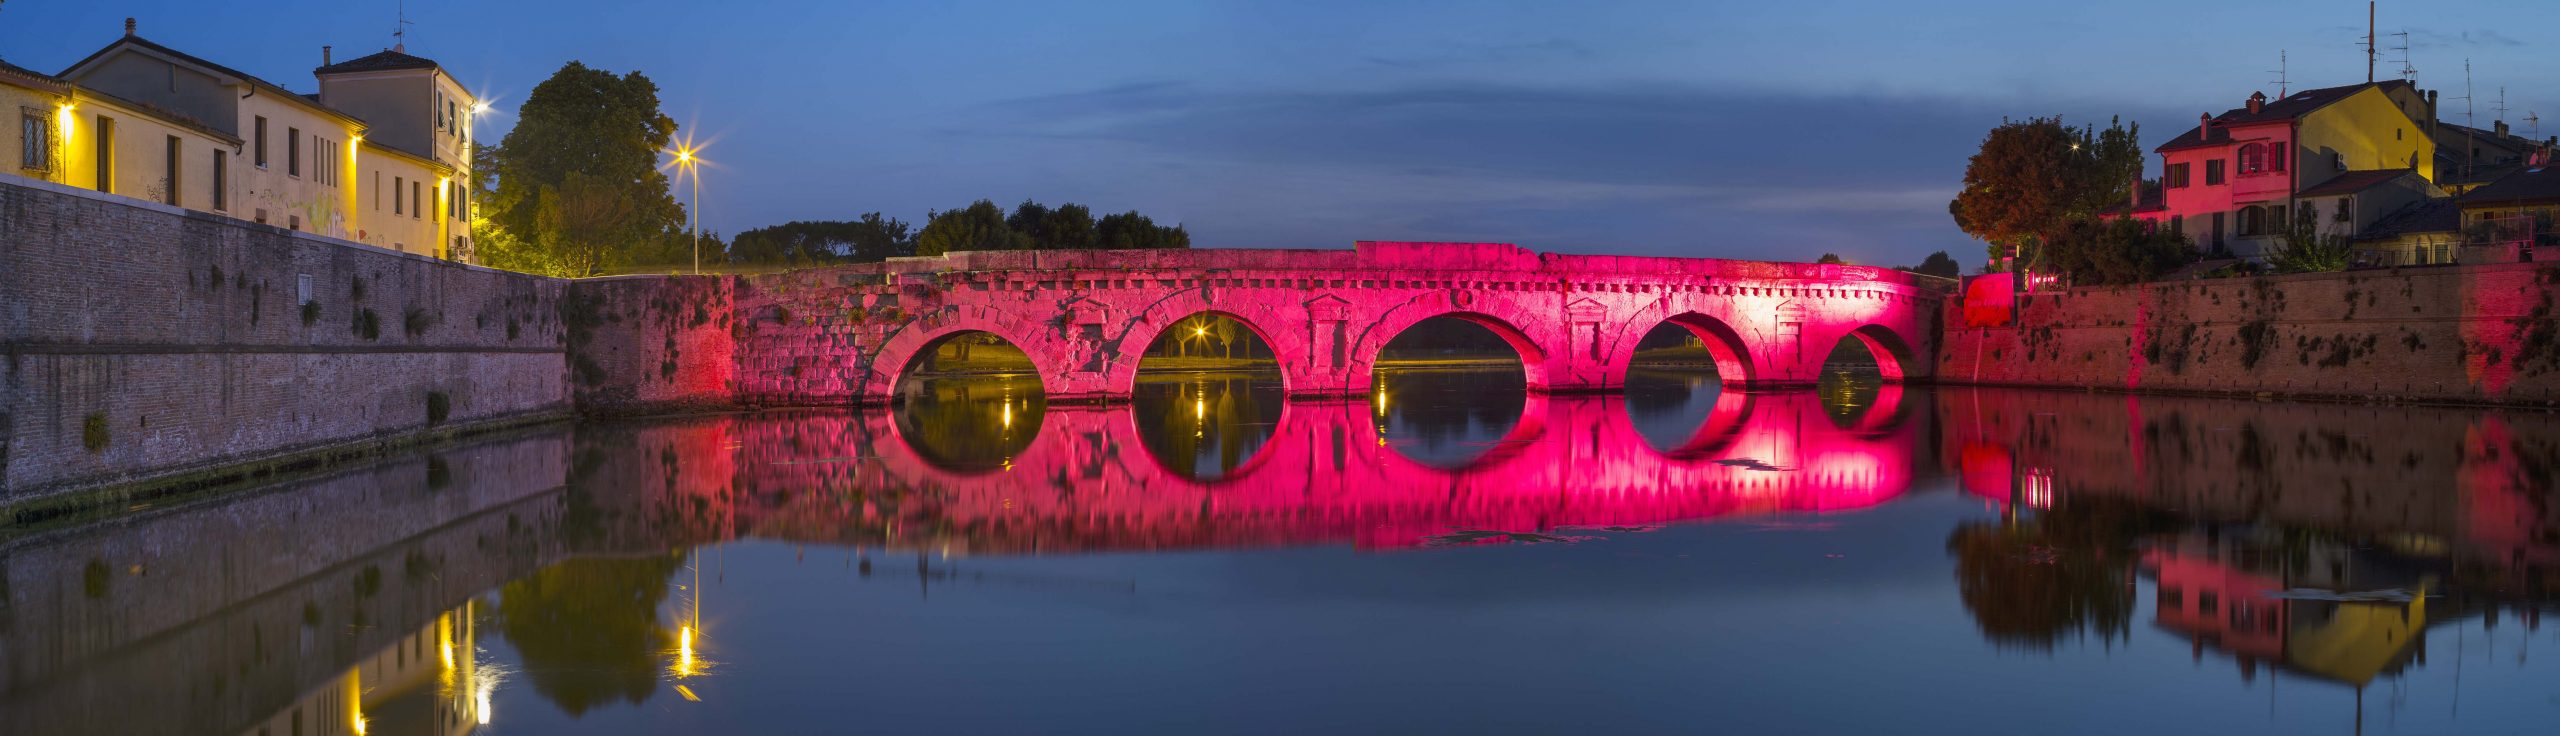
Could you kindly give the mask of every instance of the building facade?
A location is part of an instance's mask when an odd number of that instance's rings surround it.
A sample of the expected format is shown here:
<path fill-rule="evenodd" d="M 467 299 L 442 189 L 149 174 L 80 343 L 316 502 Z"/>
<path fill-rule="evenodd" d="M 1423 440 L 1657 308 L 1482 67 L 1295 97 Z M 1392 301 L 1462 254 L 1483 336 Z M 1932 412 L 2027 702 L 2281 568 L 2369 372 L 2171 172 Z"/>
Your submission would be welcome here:
<path fill-rule="evenodd" d="M 2244 106 L 2218 115 L 2200 115 L 2199 125 L 2155 149 L 2162 157 L 2161 195 L 2156 205 L 2135 207 L 2134 216 L 2183 231 L 2208 254 L 2263 261 L 2278 247 L 2289 224 L 2309 207 L 2316 224 L 2325 232 L 2352 236 L 2361 226 L 2430 193 L 2409 181 L 2432 187 L 2438 157 L 2430 131 L 2434 102 L 2406 81 L 2393 81 L 2300 91 L 2276 100 L 2254 93 Z"/>
<path fill-rule="evenodd" d="M 14 161 L 1 171 L 439 258 L 471 260 L 469 221 L 470 128 L 477 99 L 433 62 L 394 49 L 342 64 L 329 63 L 325 46 L 317 94 L 306 95 L 140 37 L 129 18 L 123 36 L 54 76 L 0 64 L 0 104 L 20 113 L 8 134 Z"/>

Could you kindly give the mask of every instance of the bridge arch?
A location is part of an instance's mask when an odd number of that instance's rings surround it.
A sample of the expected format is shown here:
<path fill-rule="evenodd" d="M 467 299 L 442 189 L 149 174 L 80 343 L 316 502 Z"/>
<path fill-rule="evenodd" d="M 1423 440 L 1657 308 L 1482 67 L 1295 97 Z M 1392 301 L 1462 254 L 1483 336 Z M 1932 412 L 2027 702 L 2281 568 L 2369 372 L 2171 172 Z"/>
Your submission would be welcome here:
<path fill-rule="evenodd" d="M 1055 381 L 1061 376 L 1053 344 L 1034 338 L 1043 332 L 1038 328 L 992 310 L 973 307 L 954 307 L 927 314 L 907 324 L 885 340 L 873 354 L 863 372 L 859 397 L 884 403 L 895 400 L 898 384 L 920 359 L 955 337 L 968 333 L 989 333 L 1021 350 L 1027 357 L 1044 393 L 1057 393 L 1061 387 Z"/>
<path fill-rule="evenodd" d="M 1547 391 L 1552 384 L 1549 352 L 1523 325 L 1549 325 L 1556 321 L 1549 310 L 1531 310 L 1500 293 L 1483 293 L 1460 297 L 1438 294 L 1419 297 L 1387 310 L 1351 344 L 1357 387 L 1374 386 L 1374 370 L 1386 345 L 1422 321 L 1445 316 L 1486 328 L 1512 348 L 1520 360 L 1527 390 L 1533 394 Z"/>
<path fill-rule="evenodd" d="M 1883 379 L 1890 383 L 1899 383 L 1904 380 L 1906 368 L 1915 358 L 1909 343 L 1889 328 L 1871 323 L 1850 330 L 1844 339 L 1856 339 L 1872 354 Z"/>
<path fill-rule="evenodd" d="M 1719 383 L 1729 387 L 1749 386 L 1753 379 L 1753 355 L 1742 335 L 1723 319 L 1697 311 L 1683 311 L 1668 316 L 1654 324 L 1645 326 L 1644 332 L 1634 333 L 1634 339 L 1624 340 L 1626 354 L 1617 360 L 1615 384 L 1624 386 L 1628 372 L 1632 370 L 1635 348 L 1643 336 L 1663 324 L 1677 325 L 1699 339 L 1709 352 L 1718 374 Z"/>
<path fill-rule="evenodd" d="M 1280 373 L 1283 392 L 1296 391 L 1307 385 L 1305 377 L 1307 347 L 1302 340 L 1281 340 L 1288 334 L 1273 331 L 1275 326 L 1288 324 L 1283 316 L 1267 305 L 1216 303 L 1200 289 L 1185 289 L 1153 303 L 1124 325 L 1113 352 L 1118 358 L 1109 364 L 1105 383 L 1116 396 L 1132 395 L 1145 351 L 1184 320 L 1201 315 L 1224 317 L 1239 324 L 1269 349 Z"/>

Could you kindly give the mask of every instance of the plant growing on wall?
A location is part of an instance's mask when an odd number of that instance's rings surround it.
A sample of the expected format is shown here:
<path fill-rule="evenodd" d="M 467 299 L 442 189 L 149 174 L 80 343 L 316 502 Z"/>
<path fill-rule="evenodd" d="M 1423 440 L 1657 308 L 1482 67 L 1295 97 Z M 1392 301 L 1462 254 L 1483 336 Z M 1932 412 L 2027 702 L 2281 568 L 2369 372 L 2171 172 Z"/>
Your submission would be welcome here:
<path fill-rule="evenodd" d="M 2335 232 L 2325 232 L 2319 227 L 2314 207 L 2306 206 L 2296 207 L 2296 215 L 2283 233 L 2278 247 L 2270 254 L 2269 263 L 2279 271 L 2291 273 L 2344 271 L 2351 263 L 2352 242 L 2346 235 Z M 2337 222 L 2347 223 L 2347 212 L 2340 210 Z"/>

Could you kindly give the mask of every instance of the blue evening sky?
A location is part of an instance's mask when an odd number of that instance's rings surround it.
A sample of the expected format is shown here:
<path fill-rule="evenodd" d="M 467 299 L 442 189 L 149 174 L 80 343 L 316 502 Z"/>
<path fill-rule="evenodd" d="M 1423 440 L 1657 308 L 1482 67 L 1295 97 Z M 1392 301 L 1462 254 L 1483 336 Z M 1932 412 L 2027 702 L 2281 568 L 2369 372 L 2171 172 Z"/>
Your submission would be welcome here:
<path fill-rule="evenodd" d="M 1972 264 L 1981 249 L 1951 225 L 1944 208 L 1981 133 L 2004 118 L 2056 114 L 2084 123 L 2120 113 L 2142 122 L 2148 147 L 2272 84 L 2279 50 L 2289 51 L 2295 88 L 2362 82 L 2364 3 L 2350 0 L 2079 2 L 1990 0 L 1746 2 L 761 2 L 412 0 L 409 46 L 496 100 L 481 135 L 494 140 L 530 88 L 568 60 L 650 75 L 669 114 L 712 143 L 703 208 L 707 228 L 729 232 L 795 219 L 845 219 L 873 210 L 910 221 L 978 199 L 1084 202 L 1101 212 L 1134 209 L 1188 226 L 1198 246 L 1339 248 L 1359 239 L 1502 241 L 1553 251 L 1809 260 L 1828 250 L 1866 263 L 1905 264 L 1941 248 Z M 390 46 L 394 0 L 0 0 L 0 59 L 55 72 L 114 39 L 125 16 L 139 17 L 142 36 L 308 92 L 323 43 L 347 59 Z M 2473 60 L 2483 126 L 2502 84 L 2515 121 L 2532 109 L 2560 117 L 2559 74 L 2537 32 L 2560 18 L 2547 0 L 2395 0 L 2381 4 L 2383 31 L 2409 30 L 2421 85 L 2446 89 L 2448 117 L 2459 122 L 2463 59 Z"/>

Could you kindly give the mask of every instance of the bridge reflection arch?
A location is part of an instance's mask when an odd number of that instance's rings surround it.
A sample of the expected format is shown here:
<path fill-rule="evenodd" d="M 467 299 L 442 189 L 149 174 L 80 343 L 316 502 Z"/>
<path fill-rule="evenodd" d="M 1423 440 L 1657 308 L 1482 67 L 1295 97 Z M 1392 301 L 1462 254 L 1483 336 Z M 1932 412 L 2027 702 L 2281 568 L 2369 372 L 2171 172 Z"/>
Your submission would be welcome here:
<path fill-rule="evenodd" d="M 1866 324 L 1849 331 L 1846 338 L 1857 340 L 1870 352 L 1884 380 L 1889 383 L 1900 383 L 1904 380 L 1905 368 L 1915 357 L 1908 343 L 1890 329 L 1874 324 Z"/>
<path fill-rule="evenodd" d="M 1553 319 L 1543 315 L 1548 312 L 1529 309 L 1515 303 L 1513 295 L 1506 293 L 1468 295 L 1465 299 L 1436 295 L 1417 298 L 1387 312 L 1356 341 L 1353 354 L 1361 367 L 1373 373 L 1385 350 L 1394 340 L 1421 323 L 1435 319 L 1446 318 L 1467 322 L 1490 331 L 1512 349 L 1519 360 L 1527 390 L 1532 394 L 1547 391 L 1551 385 L 1549 351 L 1519 326 Z"/>

